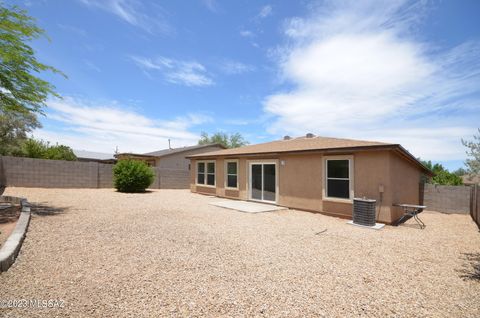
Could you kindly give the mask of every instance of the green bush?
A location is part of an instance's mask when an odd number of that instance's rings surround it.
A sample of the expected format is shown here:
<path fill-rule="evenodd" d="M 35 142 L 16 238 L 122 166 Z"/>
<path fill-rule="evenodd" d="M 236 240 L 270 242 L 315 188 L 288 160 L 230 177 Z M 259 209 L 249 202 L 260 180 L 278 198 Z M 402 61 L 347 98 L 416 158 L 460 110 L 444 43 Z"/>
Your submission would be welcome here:
<path fill-rule="evenodd" d="M 70 147 L 63 145 L 56 144 L 52 145 L 48 142 L 31 138 L 24 141 L 21 145 L 20 151 L 19 151 L 13 155 L 32 158 L 73 161 L 77 159 L 73 151 Z"/>
<path fill-rule="evenodd" d="M 121 160 L 113 167 L 114 179 L 114 185 L 116 189 L 120 192 L 134 193 L 137 192 L 145 192 L 145 189 L 149 187 L 152 183 L 155 175 L 152 169 L 145 163 L 141 161 L 135 160 Z"/>

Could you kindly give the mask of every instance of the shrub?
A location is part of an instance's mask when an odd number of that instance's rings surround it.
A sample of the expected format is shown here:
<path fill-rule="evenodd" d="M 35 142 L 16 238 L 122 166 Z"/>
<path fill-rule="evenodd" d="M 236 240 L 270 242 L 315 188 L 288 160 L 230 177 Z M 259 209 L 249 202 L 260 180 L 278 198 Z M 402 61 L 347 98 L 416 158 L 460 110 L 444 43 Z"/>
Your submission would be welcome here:
<path fill-rule="evenodd" d="M 145 192 L 145 189 L 149 187 L 152 183 L 154 179 L 154 173 L 152 169 L 145 163 L 141 161 L 135 160 L 121 160 L 113 167 L 114 179 L 114 185 L 116 189 L 120 192 L 134 193 L 135 192 Z"/>
<path fill-rule="evenodd" d="M 64 160 L 73 161 L 77 159 L 73 151 L 70 147 L 63 145 L 56 144 L 52 145 L 48 142 L 31 138 L 23 142 L 20 150 L 18 153 L 14 153 L 14 155 L 32 158 L 48 159 L 59 160 Z"/>

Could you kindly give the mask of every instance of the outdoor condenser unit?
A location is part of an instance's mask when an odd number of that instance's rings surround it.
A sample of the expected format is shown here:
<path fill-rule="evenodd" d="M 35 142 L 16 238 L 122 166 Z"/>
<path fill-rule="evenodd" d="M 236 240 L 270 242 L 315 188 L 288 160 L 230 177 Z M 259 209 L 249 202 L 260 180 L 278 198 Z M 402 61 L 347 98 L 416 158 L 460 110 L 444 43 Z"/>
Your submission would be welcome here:
<path fill-rule="evenodd" d="M 353 207 L 353 223 L 358 225 L 369 226 L 376 226 L 376 200 L 371 199 L 359 198 L 354 198 Z"/>

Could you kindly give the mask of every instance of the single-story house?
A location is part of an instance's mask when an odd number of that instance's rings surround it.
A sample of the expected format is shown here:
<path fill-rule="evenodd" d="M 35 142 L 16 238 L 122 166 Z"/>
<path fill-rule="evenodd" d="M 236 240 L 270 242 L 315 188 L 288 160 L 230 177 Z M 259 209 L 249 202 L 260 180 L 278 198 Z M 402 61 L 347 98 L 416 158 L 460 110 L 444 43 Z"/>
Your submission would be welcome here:
<path fill-rule="evenodd" d="M 150 166 L 168 169 L 173 169 L 190 170 L 190 160 L 186 158 L 188 156 L 226 149 L 222 144 L 205 144 L 203 145 L 197 145 L 178 148 L 173 148 L 140 154 L 134 153 L 119 153 L 114 156 L 119 160 L 124 159 L 132 159 L 144 161 Z"/>
<path fill-rule="evenodd" d="M 351 218 L 353 197 L 364 197 L 377 200 L 377 221 L 389 224 L 401 217 L 404 211 L 392 205 L 398 203 L 419 204 L 421 200 L 420 195 L 420 183 L 424 176 L 432 176 L 432 172 L 420 163 L 416 158 L 400 145 L 379 142 L 320 137 L 308 133 L 305 137 L 295 138 L 286 137 L 282 140 L 188 156 L 192 161 L 191 178 L 191 192 L 235 199 L 256 201 L 347 218 Z"/>

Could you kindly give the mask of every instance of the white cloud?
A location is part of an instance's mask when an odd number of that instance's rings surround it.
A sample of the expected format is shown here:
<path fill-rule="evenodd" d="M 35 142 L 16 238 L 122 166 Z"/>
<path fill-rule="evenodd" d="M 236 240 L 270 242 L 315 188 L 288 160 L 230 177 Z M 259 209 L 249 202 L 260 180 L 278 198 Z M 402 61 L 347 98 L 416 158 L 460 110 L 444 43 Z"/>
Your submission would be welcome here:
<path fill-rule="evenodd" d="M 70 25 L 62 24 L 61 25 L 60 23 L 56 25 L 61 29 L 75 34 L 82 37 L 87 37 L 87 33 L 84 29 Z"/>
<path fill-rule="evenodd" d="M 209 10 L 213 12 L 217 12 L 218 10 L 218 5 L 216 1 L 214 0 L 202 0 L 203 5 Z"/>
<path fill-rule="evenodd" d="M 47 119 L 57 122 L 52 130 L 47 124 L 44 129 L 39 129 L 34 132 L 35 137 L 44 139 L 54 143 L 58 142 L 69 146 L 75 149 L 103 152 L 112 152 L 118 145 L 120 152 L 148 152 L 168 147 L 168 139 L 172 140 L 172 145 L 179 147 L 196 144 L 199 139 L 198 135 L 189 131 L 192 127 L 212 121 L 211 117 L 201 114 L 189 114 L 169 120 L 159 120 L 148 117 L 115 102 L 92 102 L 68 97 L 61 100 L 52 100 L 48 102 Z"/>
<path fill-rule="evenodd" d="M 162 9 L 157 5 L 153 5 L 150 7 L 146 8 L 143 2 L 136 0 L 79 0 L 80 2 L 89 7 L 103 10 L 116 16 L 125 22 L 131 25 L 142 29 L 150 33 L 157 33 L 166 35 L 170 35 L 174 32 L 173 28 L 167 22 L 162 13 Z"/>
<path fill-rule="evenodd" d="M 83 61 L 84 63 L 89 69 L 99 73 L 101 72 L 101 69 L 95 64 L 89 60 L 85 59 Z"/>
<path fill-rule="evenodd" d="M 273 9 L 271 5 L 266 5 L 262 7 L 258 15 L 259 18 L 265 18 L 269 16 L 273 13 Z"/>
<path fill-rule="evenodd" d="M 222 60 L 218 65 L 221 71 L 225 73 L 230 75 L 234 75 L 246 73 L 251 72 L 255 70 L 255 67 L 252 65 L 242 63 L 237 61 L 229 60 Z"/>
<path fill-rule="evenodd" d="M 276 118 L 268 130 L 272 133 L 303 134 L 310 131 L 323 135 L 380 140 L 400 143 L 411 150 L 415 155 L 434 160 L 459 159 L 465 158 L 459 138 L 473 134 L 475 127 L 480 119 L 479 100 L 470 96 L 479 90 L 480 78 L 478 58 L 480 51 L 480 43 L 470 42 L 446 51 L 434 51 L 429 43 L 421 42 L 410 31 L 417 21 L 421 20 L 425 11 L 421 4 L 402 1 L 379 2 L 373 1 L 352 1 L 336 6 L 337 2 L 328 2 L 315 10 L 310 18 L 292 18 L 285 23 L 285 34 L 289 40 L 289 45 L 278 49 L 279 73 L 291 88 L 266 97 L 264 104 L 265 111 Z"/>
<path fill-rule="evenodd" d="M 244 37 L 253 37 L 255 36 L 253 32 L 248 30 L 241 30 L 240 33 L 241 36 Z"/>
<path fill-rule="evenodd" d="M 134 63 L 144 71 L 146 75 L 151 76 L 151 71 L 157 71 L 162 73 L 164 78 L 167 82 L 189 86 L 196 86 L 201 87 L 214 85 L 214 82 L 204 66 L 198 62 L 177 60 L 167 58 L 160 56 L 154 59 L 147 58 L 143 57 L 133 56 L 131 58 Z"/>

